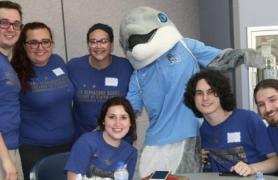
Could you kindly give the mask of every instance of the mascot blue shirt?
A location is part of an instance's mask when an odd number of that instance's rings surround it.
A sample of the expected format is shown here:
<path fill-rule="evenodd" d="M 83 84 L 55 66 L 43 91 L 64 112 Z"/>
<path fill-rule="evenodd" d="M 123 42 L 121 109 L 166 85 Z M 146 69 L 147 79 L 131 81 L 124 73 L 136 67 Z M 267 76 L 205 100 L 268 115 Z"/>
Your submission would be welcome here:
<path fill-rule="evenodd" d="M 196 136 L 198 131 L 197 122 L 192 112 L 183 103 L 183 95 L 188 79 L 202 67 L 219 70 L 226 70 L 234 67 L 240 64 L 244 63 L 248 66 L 262 67 L 264 60 L 261 55 L 254 50 L 227 49 L 223 50 L 204 45 L 202 42 L 196 40 L 184 38 L 183 37 L 172 22 L 165 13 L 156 10 L 149 7 L 139 7 L 134 9 L 122 19 L 120 27 L 120 43 L 125 53 L 135 70 L 130 83 L 129 91 L 127 96 L 136 111 L 141 111 L 143 106 L 146 106 L 150 120 L 150 125 L 147 131 L 146 140 L 146 145 L 159 145 L 179 142 L 186 138 Z"/>
<path fill-rule="evenodd" d="M 146 134 L 145 141 L 146 145 L 157 145 L 174 143 L 183 140 L 188 137 L 196 136 L 198 133 L 198 122 L 190 109 L 183 104 L 183 95 L 186 84 L 193 74 L 199 71 L 199 66 L 205 67 L 219 54 L 220 50 L 212 47 L 206 46 L 200 41 L 185 38 L 177 42 L 174 47 L 159 57 L 152 63 L 143 68 L 135 70 L 131 78 L 129 90 L 127 97 L 132 104 L 135 110 L 141 112 L 143 105 L 146 107 L 150 120 L 150 124 Z"/>
<path fill-rule="evenodd" d="M 149 116 L 149 126 L 146 133 L 145 142 L 145 146 L 142 151 L 139 166 L 140 177 L 147 177 L 153 172 L 160 169 L 169 169 L 174 173 L 199 172 L 201 167 L 201 161 L 199 152 L 200 148 L 199 128 L 197 119 L 189 108 L 183 104 L 183 95 L 187 85 L 188 80 L 203 67 L 218 70 L 227 70 L 243 63 L 249 66 L 260 66 L 265 64 L 263 58 L 254 50 L 242 50 L 226 49 L 222 50 L 208 46 L 197 40 L 189 39 L 183 37 L 172 22 L 164 12 L 148 7 L 137 7 L 124 16 L 121 22 L 120 29 L 120 43 L 128 59 L 135 70 L 130 81 L 127 97 L 136 111 L 141 112 L 144 105 Z M 168 158 L 163 158 L 166 152 Z"/>

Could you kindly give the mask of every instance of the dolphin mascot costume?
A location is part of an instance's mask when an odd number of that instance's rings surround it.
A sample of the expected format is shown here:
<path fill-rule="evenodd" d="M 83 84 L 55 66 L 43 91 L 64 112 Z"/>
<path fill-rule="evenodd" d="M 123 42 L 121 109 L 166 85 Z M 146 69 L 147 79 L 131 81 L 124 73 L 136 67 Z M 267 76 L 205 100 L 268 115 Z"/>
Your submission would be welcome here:
<path fill-rule="evenodd" d="M 200 70 L 200 68 L 209 68 L 223 70 L 235 67 L 236 65 L 244 63 L 250 66 L 258 66 L 258 62 L 262 63 L 261 57 L 255 51 L 249 50 L 234 50 L 230 49 L 222 50 L 208 46 L 197 40 L 183 37 L 165 13 L 148 7 L 137 7 L 124 16 L 120 25 L 120 43 L 125 53 L 135 70 L 130 80 L 129 90 L 127 97 L 136 112 L 141 112 L 144 105 L 148 114 L 150 123 L 146 133 L 145 141 L 145 145 L 142 152 L 139 165 L 139 172 L 141 177 L 146 177 L 156 170 L 170 170 L 172 173 L 201 172 L 200 141 L 198 134 L 199 125 L 192 111 L 183 104 L 183 96 L 186 85 L 191 76 Z"/>

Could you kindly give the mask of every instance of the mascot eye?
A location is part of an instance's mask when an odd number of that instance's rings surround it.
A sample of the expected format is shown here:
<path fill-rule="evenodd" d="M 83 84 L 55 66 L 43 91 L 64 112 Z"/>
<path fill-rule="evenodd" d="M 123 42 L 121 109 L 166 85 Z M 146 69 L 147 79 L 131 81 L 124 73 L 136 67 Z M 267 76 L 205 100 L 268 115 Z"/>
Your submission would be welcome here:
<path fill-rule="evenodd" d="M 158 17 L 160 21 L 160 22 L 164 23 L 167 22 L 167 16 L 165 14 L 161 13 L 160 14 L 159 12 Z"/>
<path fill-rule="evenodd" d="M 128 40 L 129 45 L 128 49 L 129 47 L 129 50 L 132 50 L 134 47 L 135 46 L 138 44 L 140 44 L 148 42 L 153 36 L 153 34 L 158 30 L 156 29 L 153 30 L 147 34 L 140 35 L 136 34 L 135 35 L 131 35 Z"/>

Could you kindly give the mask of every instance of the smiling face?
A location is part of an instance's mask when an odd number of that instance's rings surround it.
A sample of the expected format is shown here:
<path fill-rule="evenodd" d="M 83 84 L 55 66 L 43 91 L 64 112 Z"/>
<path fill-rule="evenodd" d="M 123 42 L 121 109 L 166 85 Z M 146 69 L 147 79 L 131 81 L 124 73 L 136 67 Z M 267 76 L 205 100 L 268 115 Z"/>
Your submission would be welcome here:
<path fill-rule="evenodd" d="M 3 53 L 7 53 L 14 45 L 18 39 L 20 34 L 20 29 L 14 29 L 14 26 L 10 24 L 11 25 L 7 28 L 0 28 L 0 49 Z M 19 13 L 17 10 L 13 9 L 0 8 L 0 18 L 1 22 L 3 20 L 10 23 L 19 23 L 21 22 L 21 18 Z"/>
<path fill-rule="evenodd" d="M 261 115 L 269 124 L 274 126 L 278 126 L 278 91 L 273 88 L 264 88 L 259 90 L 258 90 L 256 94 L 256 99 L 258 110 Z"/>
<path fill-rule="evenodd" d="M 198 81 L 196 85 L 196 91 L 194 100 L 195 102 L 196 107 L 205 117 L 207 116 L 214 115 L 220 112 L 224 112 L 224 111 L 220 103 L 220 98 L 216 95 L 214 91 L 207 82 L 206 80 L 202 79 Z"/>
<path fill-rule="evenodd" d="M 109 34 L 104 31 L 100 29 L 97 29 L 95 30 L 89 34 L 89 40 L 87 46 L 88 46 L 88 50 L 92 60 L 97 62 L 99 63 L 104 62 L 102 63 L 107 63 L 110 59 L 110 55 L 113 49 L 113 44 L 109 38 Z"/>
<path fill-rule="evenodd" d="M 51 56 L 53 47 L 52 38 L 51 40 L 50 32 L 45 28 L 41 28 L 39 29 L 33 29 L 35 30 L 29 29 L 26 33 L 26 42 L 25 46 L 24 46 L 28 57 L 34 65 L 41 67 L 47 64 L 50 56 Z M 48 44 L 45 42 L 50 42 L 50 44 L 46 45 Z M 36 45 L 37 43 L 37 47 Z"/>
<path fill-rule="evenodd" d="M 115 105 L 110 107 L 109 107 L 107 112 L 105 116 L 104 123 L 103 121 L 104 126 L 104 130 L 103 135 L 106 142 L 111 145 L 117 147 L 120 143 L 121 139 L 127 134 L 130 128 L 131 124 L 130 118 L 128 113 L 127 113 L 122 105 Z"/>

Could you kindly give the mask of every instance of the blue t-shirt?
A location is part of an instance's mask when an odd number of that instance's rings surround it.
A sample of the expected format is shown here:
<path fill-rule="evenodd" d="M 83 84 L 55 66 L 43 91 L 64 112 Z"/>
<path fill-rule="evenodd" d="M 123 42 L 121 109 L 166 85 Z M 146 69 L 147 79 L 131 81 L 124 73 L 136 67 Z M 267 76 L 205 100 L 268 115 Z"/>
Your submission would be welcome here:
<path fill-rule="evenodd" d="M 20 127 L 20 141 L 22 144 L 26 144 L 46 146 L 54 146 L 66 144 L 72 141 L 74 133 L 74 124 L 72 118 L 72 111 L 71 113 L 73 95 L 74 91 L 73 86 L 68 77 L 66 66 L 62 58 L 57 55 L 52 55 L 49 59 L 48 64 L 42 67 L 33 66 L 36 75 L 29 81 L 31 89 L 26 92 L 21 92 L 20 96 L 21 114 L 22 123 Z"/>
<path fill-rule="evenodd" d="M 132 145 L 122 140 L 119 147 L 114 147 L 106 143 L 103 137 L 103 131 L 94 131 L 90 132 L 84 134 L 77 140 L 73 146 L 67 163 L 66 164 L 65 170 L 79 174 L 85 175 L 89 170 L 94 176 L 105 177 L 113 177 L 113 174 L 116 169 L 116 165 L 118 161 L 122 161 L 127 165 L 127 169 L 129 173 L 129 179 L 132 180 L 134 172 L 137 159 L 137 151 Z"/>
<path fill-rule="evenodd" d="M 2 135 L 5 143 L 8 149 L 15 149 L 17 148 L 19 144 L 19 139 L 18 141 L 19 136 L 20 114 L 19 96 L 20 88 L 20 84 L 17 75 L 12 67 L 9 62 L 7 57 L 0 53 L 0 132 Z"/>
<path fill-rule="evenodd" d="M 183 98 L 184 90 L 188 81 L 192 75 L 199 71 L 199 66 L 206 66 L 219 54 L 220 50 L 212 47 L 206 46 L 201 42 L 191 39 L 183 39 L 182 41 L 186 43 L 188 47 L 196 58 L 192 57 L 188 51 L 180 41 L 171 49 L 149 65 L 139 70 L 135 70 L 131 78 L 127 98 L 131 103 L 135 110 L 141 112 L 143 106 L 145 106 L 149 116 L 150 122 L 146 133 L 145 142 L 146 145 L 156 145 L 176 143 L 176 142 L 181 141 L 188 137 L 192 137 L 198 135 L 198 124 L 196 118 L 191 110 L 183 104 Z"/>
<path fill-rule="evenodd" d="M 272 144 L 275 150 L 277 155 L 278 155 L 278 127 L 272 127 L 270 126 L 266 129 L 268 129 L 268 133 L 270 137 Z"/>
<path fill-rule="evenodd" d="M 89 57 L 90 56 L 86 55 L 81 57 L 75 58 L 69 61 L 67 65 L 69 73 L 69 76 L 74 86 L 75 90 L 73 109 L 73 115 L 77 130 L 76 135 L 77 137 L 86 132 L 92 131 L 96 128 L 97 124 L 97 120 L 99 116 L 102 105 L 106 100 L 112 97 L 117 96 L 126 96 L 128 89 L 128 85 L 133 69 L 127 59 L 122 58 L 112 55 L 112 62 L 109 66 L 104 69 L 100 70 L 93 68 L 89 63 Z"/>
<path fill-rule="evenodd" d="M 274 151 L 273 147 L 269 138 L 266 127 L 261 118 L 254 112 L 246 110 L 240 109 L 235 109 L 232 113 L 225 121 L 215 126 L 211 126 L 205 119 L 200 129 L 200 132 L 202 140 L 202 147 L 205 149 L 210 151 L 209 158 L 210 165 L 213 172 L 229 171 L 231 167 L 240 161 L 250 164 L 263 161 L 267 159 L 267 154 L 273 153 Z"/>

